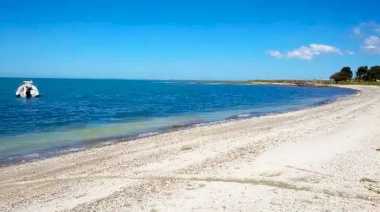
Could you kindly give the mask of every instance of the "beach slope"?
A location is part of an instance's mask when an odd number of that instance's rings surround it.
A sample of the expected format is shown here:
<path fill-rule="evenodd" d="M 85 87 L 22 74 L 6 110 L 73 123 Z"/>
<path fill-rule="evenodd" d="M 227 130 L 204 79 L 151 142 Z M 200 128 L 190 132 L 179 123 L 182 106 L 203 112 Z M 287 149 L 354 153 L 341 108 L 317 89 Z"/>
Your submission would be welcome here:
<path fill-rule="evenodd" d="M 127 142 L 77 152 L 43 160 L 0 168 L 0 211 L 322 211 L 326 210 L 343 211 L 380 211 L 380 87 L 350 86 L 361 91 L 356 95 L 343 98 L 333 103 L 299 111 L 235 121 L 171 132 Z"/>

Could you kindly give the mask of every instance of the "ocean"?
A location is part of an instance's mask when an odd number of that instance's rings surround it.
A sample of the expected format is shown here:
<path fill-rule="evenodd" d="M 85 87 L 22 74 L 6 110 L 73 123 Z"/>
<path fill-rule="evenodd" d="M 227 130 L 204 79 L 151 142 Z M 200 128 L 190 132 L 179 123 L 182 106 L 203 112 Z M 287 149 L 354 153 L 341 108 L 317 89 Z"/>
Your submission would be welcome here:
<path fill-rule="evenodd" d="M 49 156 L 64 152 L 78 150 L 86 147 L 151 135 L 179 128 L 225 121 L 231 119 L 251 117 L 300 109 L 325 103 L 346 95 L 354 94 L 354 91 L 349 89 L 258 85 L 201 84 L 193 81 L 157 81 L 135 80 L 101 80 L 79 79 L 32 79 L 39 89 L 41 97 L 37 99 L 20 99 L 15 97 L 15 91 L 24 79 L 8 78 L 0 78 L 0 165 Z"/>

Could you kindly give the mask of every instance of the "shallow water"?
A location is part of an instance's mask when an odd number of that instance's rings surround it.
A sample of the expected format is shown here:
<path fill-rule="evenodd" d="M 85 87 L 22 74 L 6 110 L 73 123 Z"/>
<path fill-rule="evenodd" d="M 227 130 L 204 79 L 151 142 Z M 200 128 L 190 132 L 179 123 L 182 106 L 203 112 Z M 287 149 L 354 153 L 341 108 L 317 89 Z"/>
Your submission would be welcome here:
<path fill-rule="evenodd" d="M 292 87 L 260 85 L 253 86 L 239 85 L 207 85 L 186 81 L 150 81 L 128 80 L 85 80 L 63 79 L 33 79 L 38 87 L 42 96 L 38 99 L 19 99 L 13 96 L 22 79 L 6 78 L 0 78 L 0 163 L 6 163 L 43 156 L 47 156 L 61 151 L 88 146 L 115 139 L 145 135 L 164 131 L 183 126 L 221 121 L 232 118 L 256 116 L 303 108 L 323 103 L 345 95 L 352 94 L 353 90 L 334 88 Z"/>

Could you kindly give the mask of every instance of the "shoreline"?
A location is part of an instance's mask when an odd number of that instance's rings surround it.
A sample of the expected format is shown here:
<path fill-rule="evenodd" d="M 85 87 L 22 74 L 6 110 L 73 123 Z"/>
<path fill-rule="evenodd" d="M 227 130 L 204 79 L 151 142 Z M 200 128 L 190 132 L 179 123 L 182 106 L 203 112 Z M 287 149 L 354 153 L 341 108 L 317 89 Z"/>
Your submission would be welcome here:
<path fill-rule="evenodd" d="M 379 152 L 375 150 L 380 147 L 377 126 L 380 121 L 380 89 L 376 87 L 366 87 L 348 86 L 362 90 L 357 94 L 346 96 L 328 104 L 290 112 L 251 118 L 169 132 L 129 142 L 122 142 L 107 146 L 95 148 L 37 161 L 4 167 L 0 167 L 0 188 L 3 192 L 0 196 L 0 211 L 58 211 L 62 210 L 79 211 L 87 210 L 104 211 L 126 210 L 135 211 L 224 211 L 250 211 L 259 209 L 265 211 L 281 210 L 320 211 L 324 209 L 373 211 L 380 207 L 380 198 L 376 192 L 380 187 Z"/>
<path fill-rule="evenodd" d="M 197 83 L 204 84 L 222 84 L 241 85 L 263 85 L 284 86 L 289 86 L 310 87 L 339 87 L 327 80 L 254 80 L 252 81 L 207 81 L 199 82 Z"/>
<path fill-rule="evenodd" d="M 358 93 L 360 93 L 360 90 L 349 88 L 337 86 L 328 86 L 332 88 L 337 88 L 354 90 L 356 93 L 349 94 L 342 96 L 328 99 L 308 106 L 304 106 L 297 108 L 288 109 L 277 112 L 269 112 L 258 115 L 244 114 L 237 115 L 231 116 L 225 119 L 209 122 L 192 123 L 183 125 L 177 125 L 165 127 L 164 129 L 158 129 L 155 131 L 144 132 L 139 134 L 128 136 L 117 136 L 108 138 L 104 138 L 94 139 L 94 144 L 85 145 L 77 144 L 73 146 L 68 147 L 58 147 L 52 148 L 52 151 L 40 153 L 36 152 L 29 154 L 24 155 L 10 161 L 5 161 L 0 163 L 0 168 L 38 161 L 61 156 L 78 152 L 89 150 L 95 148 L 100 148 L 124 142 L 132 142 L 141 139 L 159 135 L 167 133 L 190 129 L 198 127 L 208 126 L 237 121 L 261 117 L 265 116 L 269 116 L 287 113 L 296 111 L 305 110 L 311 108 L 318 107 L 323 105 L 330 104 L 340 99 L 349 97 Z M 277 84 L 256 84 L 259 85 L 265 85 L 286 86 L 290 86 L 283 84 L 279 83 Z M 255 84 L 246 84 L 249 85 L 257 85 Z"/>

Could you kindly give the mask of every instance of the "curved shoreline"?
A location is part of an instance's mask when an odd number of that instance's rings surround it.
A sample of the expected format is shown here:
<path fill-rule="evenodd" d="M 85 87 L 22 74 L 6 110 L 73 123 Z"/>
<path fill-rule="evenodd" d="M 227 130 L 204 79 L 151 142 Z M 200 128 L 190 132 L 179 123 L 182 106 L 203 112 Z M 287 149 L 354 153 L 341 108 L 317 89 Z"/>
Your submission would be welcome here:
<path fill-rule="evenodd" d="M 0 211 L 57 211 L 61 210 L 80 211 L 88 210 L 103 211 L 127 210 L 132 211 L 213 211 L 217 210 L 242 211 L 254 211 L 259 209 L 265 211 L 297 211 L 347 210 L 374 211 L 380 207 L 380 198 L 376 192 L 380 185 L 379 152 L 375 150 L 380 147 L 378 127 L 380 120 L 380 87 L 350 87 L 362 90 L 359 95 L 352 95 L 324 105 L 296 111 L 205 126 L 170 132 L 129 142 L 123 142 L 99 148 L 95 148 L 43 160 L 0 168 L 0 188 L 3 192 L 0 196 Z"/>
<path fill-rule="evenodd" d="M 357 92 L 352 94 L 348 94 L 338 97 L 332 97 L 326 100 L 307 106 L 303 106 L 296 108 L 287 109 L 279 111 L 273 112 L 268 112 L 257 115 L 253 115 L 249 114 L 246 116 L 243 114 L 231 116 L 227 118 L 216 121 L 208 122 L 192 123 L 181 125 L 174 125 L 163 128 L 156 129 L 155 131 L 150 131 L 138 134 L 127 136 L 118 136 L 105 138 L 93 139 L 90 142 L 94 144 L 77 144 L 67 147 L 63 146 L 48 148 L 46 152 L 46 149 L 42 149 L 37 151 L 33 151 L 29 154 L 23 155 L 22 156 L 12 155 L 13 159 L 8 161 L 3 160 L 0 164 L 0 167 L 10 166 L 47 159 L 77 152 L 84 151 L 94 148 L 100 148 L 111 145 L 117 144 L 121 142 L 128 142 L 159 135 L 161 134 L 184 130 L 190 129 L 196 127 L 208 126 L 223 123 L 255 118 L 265 116 L 275 115 L 280 114 L 297 111 L 304 110 L 315 107 L 318 107 L 326 104 L 330 104 L 340 99 L 348 97 L 355 94 L 361 91 L 357 89 L 339 86 L 330 86 L 330 88 L 335 88 L 355 90 Z M 272 86 L 287 86 L 289 85 L 277 84 L 265 84 Z M 255 84 L 249 84 L 252 85 L 257 85 Z"/>

